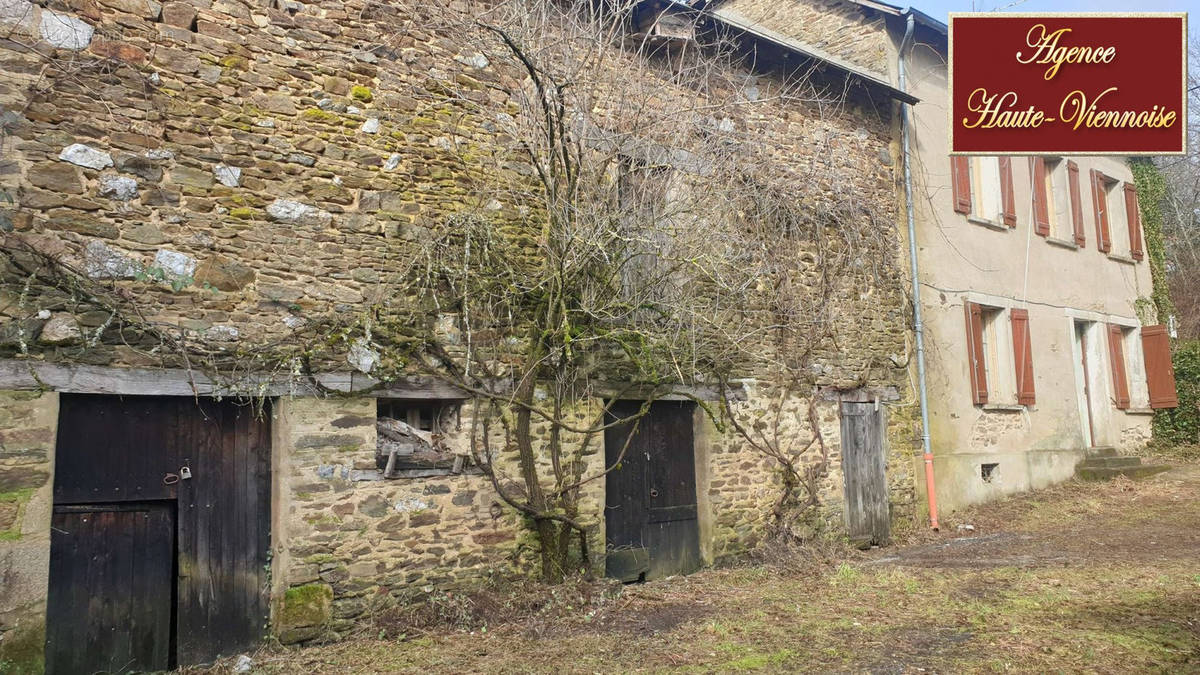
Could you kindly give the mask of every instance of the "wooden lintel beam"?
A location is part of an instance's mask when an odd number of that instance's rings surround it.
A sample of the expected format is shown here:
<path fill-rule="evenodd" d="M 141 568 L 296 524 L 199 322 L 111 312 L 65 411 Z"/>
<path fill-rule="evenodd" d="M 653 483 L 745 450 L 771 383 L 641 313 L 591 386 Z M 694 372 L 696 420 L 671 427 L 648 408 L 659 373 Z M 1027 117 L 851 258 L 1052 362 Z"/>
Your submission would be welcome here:
<path fill-rule="evenodd" d="M 304 379 L 293 379 L 255 375 L 242 375 L 228 381 L 215 381 L 201 372 L 176 369 L 124 368 L 74 364 L 60 364 L 18 359 L 0 359 L 0 390 L 48 390 L 71 393 L 173 396 L 313 396 L 322 394 L 321 388 L 344 393 L 359 393 L 363 396 L 393 398 L 431 398 L 466 399 L 466 392 L 433 378 L 406 378 L 385 384 L 363 374 L 346 372 L 321 374 L 315 377 L 320 386 Z"/>

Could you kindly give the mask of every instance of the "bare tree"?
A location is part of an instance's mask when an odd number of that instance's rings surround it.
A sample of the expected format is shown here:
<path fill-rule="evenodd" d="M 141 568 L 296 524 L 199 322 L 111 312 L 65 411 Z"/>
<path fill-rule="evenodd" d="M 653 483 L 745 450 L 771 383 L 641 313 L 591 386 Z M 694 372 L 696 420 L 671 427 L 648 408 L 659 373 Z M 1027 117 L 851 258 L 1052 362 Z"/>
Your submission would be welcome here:
<path fill-rule="evenodd" d="M 686 38 L 650 38 L 638 3 L 502 2 L 479 5 L 464 13 L 443 5 L 429 17 L 444 30 L 471 37 L 480 63 L 490 63 L 514 112 L 495 117 L 496 135 L 506 141 L 469 184 L 474 201 L 436 227 L 423 251 L 398 275 L 393 295 L 415 299 L 424 316 L 406 315 L 403 322 L 431 328 L 411 348 L 412 362 L 470 392 L 476 398 L 478 431 L 473 453 L 503 499 L 531 520 L 539 539 L 542 577 L 553 581 L 588 561 L 588 529 L 579 512 L 580 490 L 620 464 L 597 467 L 586 459 L 612 425 L 636 424 L 654 399 L 701 384 L 728 393 L 736 377 L 763 377 L 778 394 L 780 415 L 801 395 L 811 396 L 818 377 L 811 368 L 814 348 L 834 340 L 837 307 L 829 300 L 880 261 L 865 261 L 863 240 L 888 231 L 887 221 L 845 192 L 831 199 L 827 184 L 835 172 L 816 148 L 806 162 L 794 162 L 752 120 L 798 108 L 818 119 L 839 114 L 845 91 L 817 89 L 807 70 L 787 70 L 761 82 L 756 98 L 745 97 L 746 59 L 720 33 L 704 32 L 698 15 L 674 26 Z M 784 491 L 776 507 L 776 517 L 816 504 L 817 484 L 829 462 L 817 431 L 806 443 L 740 418 L 737 404 L 724 397 L 707 413 L 778 463 Z M 610 403 L 624 396 L 647 401 L 634 417 L 615 418 Z M 488 114 L 473 105 L 469 87 L 452 93 L 466 114 Z M 449 335 L 431 326 L 447 315 L 456 329 Z M 507 450 L 515 454 L 515 468 L 503 460 Z"/>
<path fill-rule="evenodd" d="M 1194 290 L 1200 283 L 1200 40 L 1193 39 L 1189 50 L 1188 93 L 1188 117 L 1187 153 L 1184 157 L 1166 159 L 1158 163 L 1166 183 L 1163 203 L 1153 205 L 1162 210 L 1166 265 L 1166 275 L 1177 314 L 1179 337 L 1200 340 L 1200 300 Z"/>
<path fill-rule="evenodd" d="M 768 457 L 781 471 L 775 520 L 783 530 L 814 505 L 829 460 L 811 402 L 819 387 L 849 388 L 905 371 L 885 354 L 840 370 L 826 357 L 879 331 L 858 321 L 866 307 L 901 306 L 889 169 L 840 166 L 834 145 L 865 142 L 870 132 L 853 133 L 866 109 L 887 133 L 889 104 L 850 99 L 849 81 L 815 73 L 809 66 L 769 63 L 697 14 L 646 13 L 647 2 L 496 1 L 420 3 L 405 19 L 451 44 L 473 46 L 454 57 L 470 68 L 414 86 L 415 110 L 391 110 L 394 119 L 429 117 L 463 132 L 430 139 L 451 169 L 437 179 L 463 194 L 450 215 L 412 228 L 412 240 L 359 312 L 310 316 L 304 327 L 283 339 L 227 350 L 158 320 L 142 303 L 167 289 L 95 282 L 54 249 L 11 235 L 2 247 L 10 315 L 23 317 L 49 305 L 71 312 L 102 309 L 111 319 L 98 328 L 81 327 L 80 353 L 113 341 L 163 362 L 250 385 L 266 374 L 292 375 L 320 389 L 316 374 L 354 349 L 372 350 L 381 382 L 421 371 L 452 383 L 473 397 L 471 453 L 504 501 L 527 518 L 538 537 L 541 575 L 552 582 L 590 563 L 590 514 L 581 513 L 581 495 L 621 463 L 593 460 L 607 428 L 637 424 L 654 399 L 707 387 L 721 393 L 716 404 L 696 399 L 717 426 Z M 637 414 L 619 419 L 610 403 L 624 397 L 646 401 Z M 764 408 L 734 401 L 747 377 Z M 785 417 L 810 427 L 807 437 L 789 430 Z M 798 118 L 795 137 L 774 127 Z"/>

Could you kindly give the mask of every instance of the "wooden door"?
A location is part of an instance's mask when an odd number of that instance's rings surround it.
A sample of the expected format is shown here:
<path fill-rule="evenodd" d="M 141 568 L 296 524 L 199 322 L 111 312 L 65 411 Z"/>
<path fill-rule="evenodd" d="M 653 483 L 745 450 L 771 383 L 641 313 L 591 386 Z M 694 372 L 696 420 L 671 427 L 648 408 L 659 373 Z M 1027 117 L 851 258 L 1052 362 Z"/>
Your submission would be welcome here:
<path fill-rule="evenodd" d="M 848 534 L 851 541 L 861 544 L 884 544 L 890 537 L 890 514 L 885 466 L 884 435 L 884 410 L 873 403 L 842 402 L 841 407 L 842 464 L 844 481 L 845 517 Z"/>
<path fill-rule="evenodd" d="M 144 555 L 134 548 L 138 565 L 155 565 L 148 579 L 168 579 L 154 594 L 155 602 L 167 597 L 169 619 L 157 623 L 167 634 L 154 633 L 155 649 L 165 649 L 172 666 L 202 663 L 254 647 L 265 631 L 268 614 L 268 565 L 270 501 L 269 422 L 252 407 L 209 399 L 64 395 L 61 399 L 54 491 L 56 510 L 97 513 L 132 508 L 166 509 L 170 548 L 165 559 L 155 547 Z M 133 625 L 95 607 L 67 603 L 48 606 L 48 657 L 53 650 L 78 648 L 52 636 L 69 634 L 81 614 L 98 631 L 108 630 L 114 644 L 134 640 Z M 126 538 L 97 539 L 90 554 L 60 538 L 51 541 L 51 565 L 85 576 L 108 573 L 92 569 L 125 545 Z M 51 580 L 51 594 L 68 592 L 55 586 L 72 582 Z M 131 591 L 105 588 L 104 593 L 137 596 Z M 121 517 L 111 527 L 124 527 Z M 113 584 L 125 577 L 109 576 Z"/>
<path fill-rule="evenodd" d="M 649 412 L 637 422 L 611 428 L 605 433 L 606 465 L 617 467 L 606 476 L 606 497 L 607 575 L 626 581 L 646 580 L 694 572 L 702 566 L 699 547 L 693 430 L 694 403 L 688 402 L 652 402 Z M 643 403 L 639 401 L 620 401 L 612 406 L 610 421 L 635 415 Z"/>
<path fill-rule="evenodd" d="M 1087 335 L 1090 324 L 1085 322 L 1075 322 L 1076 335 L 1081 357 L 1080 364 L 1082 375 L 1082 406 L 1084 421 L 1085 441 L 1089 448 L 1097 446 L 1095 430 L 1095 424 L 1092 412 L 1092 386 L 1088 355 L 1089 344 L 1087 339 Z"/>
<path fill-rule="evenodd" d="M 50 563 L 47 611 L 46 672 L 67 674 L 104 672 L 119 673 L 168 670 L 171 666 L 171 644 L 174 540 L 172 507 L 168 502 L 115 504 L 104 507 L 56 506 L 52 519 L 52 554 Z"/>
<path fill-rule="evenodd" d="M 269 424 L 250 407 L 206 401 L 180 417 L 175 429 L 181 464 L 190 468 L 193 477 L 178 484 L 178 658 L 180 664 L 204 663 L 252 649 L 265 633 L 269 612 L 269 568 L 270 456 Z"/>

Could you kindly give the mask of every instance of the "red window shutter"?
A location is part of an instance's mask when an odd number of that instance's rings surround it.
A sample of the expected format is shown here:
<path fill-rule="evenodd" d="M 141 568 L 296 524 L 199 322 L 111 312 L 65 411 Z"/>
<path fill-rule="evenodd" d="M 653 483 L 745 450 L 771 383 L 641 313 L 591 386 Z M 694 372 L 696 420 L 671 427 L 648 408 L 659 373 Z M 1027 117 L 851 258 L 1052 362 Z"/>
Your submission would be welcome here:
<path fill-rule="evenodd" d="M 956 213 L 970 214 L 972 208 L 970 174 L 970 161 L 968 157 L 962 156 L 951 156 L 951 162 L 953 195 Z"/>
<path fill-rule="evenodd" d="M 1105 179 L 1102 173 L 1093 169 L 1091 173 L 1091 185 L 1099 250 L 1106 253 L 1111 250 L 1111 239 L 1108 219 L 1107 196 L 1105 188 Z"/>
<path fill-rule="evenodd" d="M 1017 223 L 1011 157 L 1003 156 L 998 159 L 1000 179 L 1000 186 L 1003 215 L 1003 223 L 1010 228 L 1015 228 Z"/>
<path fill-rule="evenodd" d="M 968 358 L 968 369 L 970 373 L 973 403 L 977 405 L 987 404 L 988 400 L 988 390 L 985 359 L 983 351 L 983 337 L 982 310 L 981 306 L 975 303 L 966 302 L 964 305 L 966 313 Z"/>
<path fill-rule="evenodd" d="M 1131 255 L 1136 260 L 1142 260 L 1144 256 L 1142 244 L 1140 216 L 1139 205 L 1136 188 L 1133 184 L 1125 183 L 1123 184 Z"/>
<path fill-rule="evenodd" d="M 1171 357 L 1169 340 L 1165 326 L 1161 325 L 1142 326 L 1141 332 L 1143 351 L 1151 409 L 1172 408 L 1179 406 Z"/>
<path fill-rule="evenodd" d="M 1115 402 L 1117 408 L 1124 410 L 1130 408 L 1130 398 L 1125 361 L 1123 351 L 1123 329 L 1120 325 L 1108 324 L 1108 342 L 1110 358 L 1110 366 L 1113 378 Z"/>
<path fill-rule="evenodd" d="M 1028 311 L 1024 309 L 1012 309 L 1010 313 L 1011 317 L 1018 404 L 1029 406 L 1035 403 L 1034 375 L 1032 357 L 1031 339 L 1029 329 Z"/>
<path fill-rule="evenodd" d="M 1084 229 L 1078 164 L 1070 159 L 1067 164 L 1069 190 L 1074 241 L 1076 245 L 1082 247 L 1086 245 L 1086 238 Z"/>
<path fill-rule="evenodd" d="M 1041 236 L 1048 236 L 1050 232 L 1050 223 L 1045 160 L 1041 157 L 1031 157 L 1030 166 L 1032 176 L 1035 232 Z"/>

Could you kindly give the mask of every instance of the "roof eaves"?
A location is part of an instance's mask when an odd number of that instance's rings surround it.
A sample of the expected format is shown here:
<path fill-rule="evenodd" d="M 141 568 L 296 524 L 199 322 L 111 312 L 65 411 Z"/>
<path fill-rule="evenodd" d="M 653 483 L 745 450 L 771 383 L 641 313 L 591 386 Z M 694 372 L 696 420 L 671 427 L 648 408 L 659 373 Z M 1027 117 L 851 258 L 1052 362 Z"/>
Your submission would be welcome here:
<path fill-rule="evenodd" d="M 773 44 L 786 50 L 829 65 L 866 83 L 884 90 L 893 98 L 909 104 L 918 103 L 919 99 L 895 87 L 880 75 L 869 71 L 816 47 L 769 29 L 728 8 L 710 7 L 705 13 L 714 19 L 731 27 Z"/>
<path fill-rule="evenodd" d="M 944 23 L 921 11 L 908 6 L 902 13 L 902 15 L 907 15 L 911 14 L 917 24 L 931 29 L 943 36 L 948 36 L 948 26 Z"/>

